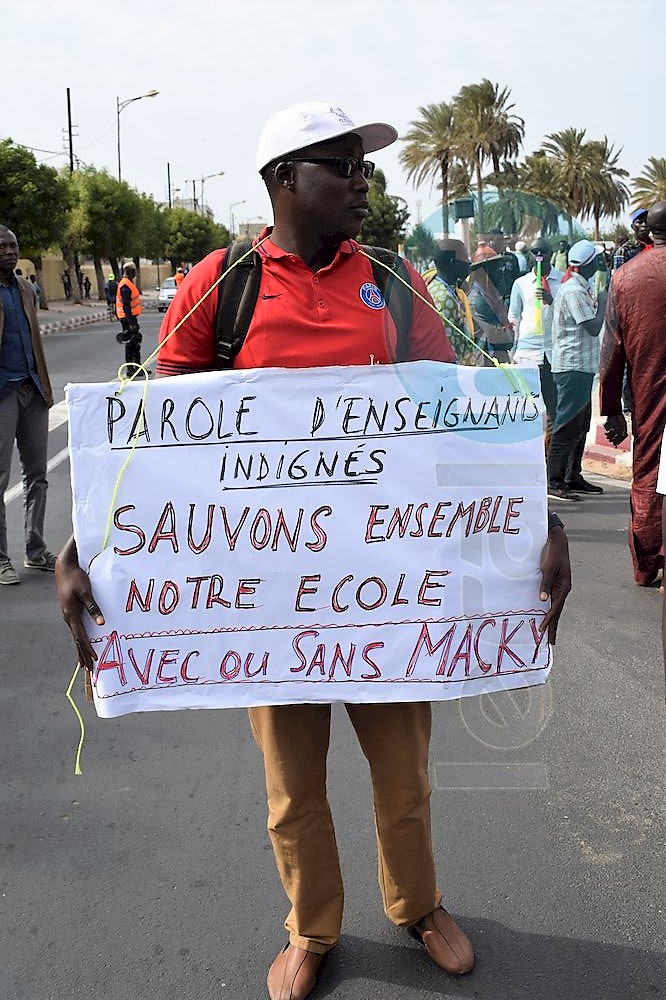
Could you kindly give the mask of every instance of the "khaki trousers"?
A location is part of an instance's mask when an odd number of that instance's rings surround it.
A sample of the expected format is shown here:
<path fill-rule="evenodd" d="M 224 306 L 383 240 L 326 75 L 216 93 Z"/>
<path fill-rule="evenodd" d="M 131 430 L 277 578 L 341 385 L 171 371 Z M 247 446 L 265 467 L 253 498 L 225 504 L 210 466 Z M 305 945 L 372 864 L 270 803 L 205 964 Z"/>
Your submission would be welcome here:
<path fill-rule="evenodd" d="M 285 922 L 291 945 L 322 954 L 331 948 L 340 937 L 344 894 L 334 830 L 326 790 L 326 761 L 329 744 L 331 705 L 312 705 L 256 707 L 248 710 L 255 739 L 263 753 L 268 801 L 268 828 L 280 877 L 292 907 Z M 431 837 L 428 756 L 432 713 L 428 703 L 345 705 L 371 772 L 379 867 L 379 883 L 386 914 L 396 925 L 409 925 L 432 911 L 442 899 L 436 885 Z"/>

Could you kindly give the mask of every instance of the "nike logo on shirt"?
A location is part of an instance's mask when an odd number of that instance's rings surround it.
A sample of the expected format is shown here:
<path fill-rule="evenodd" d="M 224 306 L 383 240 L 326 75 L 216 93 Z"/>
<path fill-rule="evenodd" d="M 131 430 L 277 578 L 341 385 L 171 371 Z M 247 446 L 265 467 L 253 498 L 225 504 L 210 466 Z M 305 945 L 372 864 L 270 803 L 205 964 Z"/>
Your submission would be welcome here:
<path fill-rule="evenodd" d="M 262 295 L 262 299 L 266 300 L 267 299 L 273 299 L 281 296 L 284 293 L 269 294 L 263 293 Z"/>

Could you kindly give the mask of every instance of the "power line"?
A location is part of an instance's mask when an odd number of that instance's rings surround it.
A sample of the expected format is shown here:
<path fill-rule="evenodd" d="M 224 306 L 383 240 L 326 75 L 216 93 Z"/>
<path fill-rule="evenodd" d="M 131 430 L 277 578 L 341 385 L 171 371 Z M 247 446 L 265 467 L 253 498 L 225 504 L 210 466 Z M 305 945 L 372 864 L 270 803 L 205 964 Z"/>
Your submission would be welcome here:
<path fill-rule="evenodd" d="M 13 143 L 34 152 L 35 151 L 51 154 L 59 156 L 62 155 L 62 151 L 56 151 L 44 149 L 38 147 L 34 147 L 18 142 Z M 14 142 L 10 136 L 4 136 L 3 139 L 10 139 L 10 141 Z"/>
<path fill-rule="evenodd" d="M 85 144 L 79 146 L 80 149 L 88 148 L 93 145 L 99 141 L 111 132 L 115 127 L 115 123 L 112 123 L 102 134 L 95 139 Z"/>

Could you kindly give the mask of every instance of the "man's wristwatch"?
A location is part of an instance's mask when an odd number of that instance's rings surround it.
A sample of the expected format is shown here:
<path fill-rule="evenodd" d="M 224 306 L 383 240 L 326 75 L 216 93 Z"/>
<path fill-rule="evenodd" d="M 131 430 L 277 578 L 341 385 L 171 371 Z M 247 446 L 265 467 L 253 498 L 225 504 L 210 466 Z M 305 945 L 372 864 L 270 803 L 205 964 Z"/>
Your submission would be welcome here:
<path fill-rule="evenodd" d="M 564 529 L 565 525 L 557 514 L 557 513 L 548 511 L 548 528 L 549 532 L 553 527 L 559 527 Z"/>

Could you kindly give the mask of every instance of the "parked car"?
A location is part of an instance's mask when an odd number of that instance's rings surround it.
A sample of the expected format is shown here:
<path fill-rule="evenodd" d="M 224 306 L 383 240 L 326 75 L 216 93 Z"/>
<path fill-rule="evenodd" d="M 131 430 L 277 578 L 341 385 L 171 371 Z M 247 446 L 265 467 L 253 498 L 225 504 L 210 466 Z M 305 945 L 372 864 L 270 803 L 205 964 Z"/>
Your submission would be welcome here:
<path fill-rule="evenodd" d="M 159 288 L 158 295 L 158 312 L 166 312 L 177 291 L 177 285 L 174 277 L 167 277 L 162 283 Z"/>

